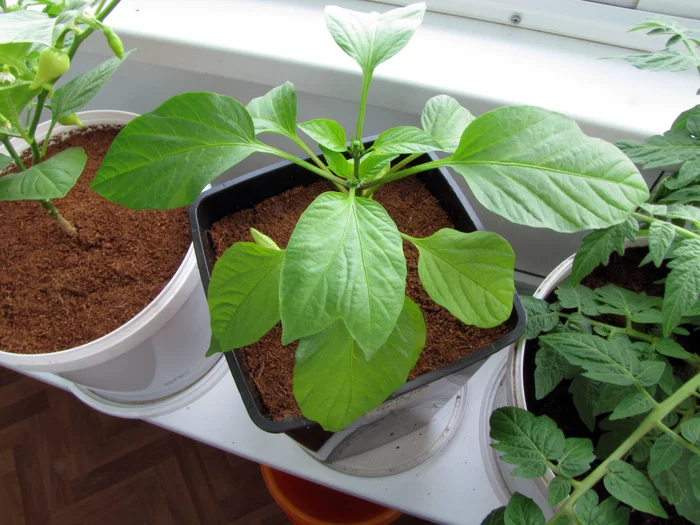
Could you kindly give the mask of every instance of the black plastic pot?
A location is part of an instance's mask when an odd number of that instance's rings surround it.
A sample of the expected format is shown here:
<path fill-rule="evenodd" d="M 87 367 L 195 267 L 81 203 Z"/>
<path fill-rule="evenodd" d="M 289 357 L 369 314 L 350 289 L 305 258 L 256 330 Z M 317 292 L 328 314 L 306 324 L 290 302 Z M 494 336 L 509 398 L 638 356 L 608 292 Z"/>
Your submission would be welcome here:
<path fill-rule="evenodd" d="M 320 181 L 319 177 L 289 162 L 282 162 L 245 175 L 203 192 L 190 207 L 190 220 L 195 251 L 204 288 L 207 290 L 215 260 L 215 252 L 208 231 L 212 225 L 222 218 L 300 185 L 307 185 Z M 519 339 L 525 330 L 526 316 L 516 292 L 512 314 L 506 323 L 508 330 L 506 334 L 494 342 L 451 364 L 410 381 L 397 390 L 374 412 L 384 415 L 393 414 L 404 405 L 415 410 L 417 403 L 428 403 L 434 408 L 454 396 L 456 383 L 461 387 L 488 357 Z M 225 353 L 229 366 L 248 413 L 255 424 L 267 432 L 287 434 L 313 452 L 317 452 L 335 435 L 338 442 L 338 433 L 324 431 L 317 423 L 304 418 L 299 418 L 276 422 L 268 419 L 254 383 L 246 376 L 245 361 L 240 359 L 237 351 Z M 441 169 L 422 173 L 418 177 L 438 200 L 458 230 L 467 232 L 484 229 L 471 206 L 447 170 Z M 376 424 L 377 416 L 355 422 L 341 432 L 349 435 L 363 425 Z M 432 153 L 420 158 L 419 162 L 438 159 Z M 331 456 L 324 452 L 322 459 L 327 459 Z M 394 439 L 401 434 L 391 432 Z M 375 439 L 371 446 L 378 446 Z"/>

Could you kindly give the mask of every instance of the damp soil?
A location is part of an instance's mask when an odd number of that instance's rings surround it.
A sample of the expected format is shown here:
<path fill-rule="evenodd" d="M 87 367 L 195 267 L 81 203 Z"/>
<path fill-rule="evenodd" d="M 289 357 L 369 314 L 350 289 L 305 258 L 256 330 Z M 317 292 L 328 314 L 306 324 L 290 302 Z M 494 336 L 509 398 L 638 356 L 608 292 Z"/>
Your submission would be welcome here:
<path fill-rule="evenodd" d="M 419 282 L 417 271 L 418 252 L 412 244 L 404 241 L 404 251 L 407 261 L 407 295 L 418 304 L 423 312 L 427 327 L 427 342 L 419 360 L 409 376 L 409 380 L 447 365 L 498 339 L 508 331 L 504 324 L 491 329 L 481 329 L 465 325 L 429 298 Z M 239 211 L 215 223 L 209 231 L 218 257 L 235 242 L 252 241 L 248 228 L 253 227 L 272 237 L 282 248 L 286 245 L 301 214 L 318 195 L 334 188 L 325 182 L 320 182 L 304 187 L 298 187 L 264 201 L 251 208 Z M 255 384 L 269 418 L 275 421 L 301 417 L 301 412 L 293 396 L 292 383 L 296 343 L 281 346 L 281 326 L 278 325 L 256 343 L 237 351 L 239 357 L 247 366 L 249 375 Z M 437 200 L 419 179 L 412 176 L 381 187 L 373 197 L 384 206 L 401 231 L 415 237 L 425 237 L 442 228 L 453 228 L 454 225 Z"/>
<path fill-rule="evenodd" d="M 664 285 L 658 282 L 666 277 L 667 271 L 664 267 L 657 268 L 651 264 L 639 267 L 639 265 L 649 250 L 641 248 L 632 248 L 625 251 L 624 257 L 616 253 L 611 254 L 609 265 L 599 267 L 590 275 L 582 280 L 582 285 L 594 289 L 613 284 L 636 292 L 659 297 L 663 297 Z M 535 398 L 534 380 L 525 381 L 525 392 L 528 409 L 536 415 L 547 415 L 555 421 L 567 437 L 589 438 L 597 445 L 601 434 L 598 425 L 592 433 L 579 418 L 569 388 L 571 381 L 563 380 L 553 391 L 541 400 Z M 646 525 L 667 524 L 690 525 L 691 522 L 677 514 L 674 507 L 663 501 L 661 502 L 670 518 L 664 519 L 631 509 L 630 525 Z M 524 359 L 524 377 L 534 378 L 536 346 L 535 339 L 527 342 Z M 605 323 L 624 327 L 624 316 L 606 315 L 596 317 Z M 697 335 L 689 337 L 679 337 L 678 340 L 686 349 L 697 348 L 700 341 Z M 601 501 L 609 495 L 600 482 L 595 489 L 599 494 Z M 550 303 L 558 299 L 553 291 L 546 299 Z M 593 467 L 600 462 L 595 461 Z"/>
<path fill-rule="evenodd" d="M 77 229 L 77 236 L 71 239 L 36 201 L 0 202 L 0 349 L 14 353 L 33 354 L 56 352 L 85 344 L 109 333 L 129 321 L 154 299 L 176 272 L 190 244 L 189 228 L 186 208 L 164 211 L 134 211 L 107 201 L 88 188 L 119 128 L 110 126 L 87 128 L 53 141 L 48 147 L 47 158 L 69 147 L 83 147 L 88 157 L 86 167 L 78 182 L 65 198 L 54 200 L 54 204 Z"/>

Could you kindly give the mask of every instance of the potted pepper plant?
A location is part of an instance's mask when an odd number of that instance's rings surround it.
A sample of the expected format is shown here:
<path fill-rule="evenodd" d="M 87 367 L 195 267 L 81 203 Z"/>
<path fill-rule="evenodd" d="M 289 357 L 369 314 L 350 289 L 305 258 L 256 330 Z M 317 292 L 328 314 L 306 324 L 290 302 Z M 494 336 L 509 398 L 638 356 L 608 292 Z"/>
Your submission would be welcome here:
<path fill-rule="evenodd" d="M 54 372 L 115 402 L 144 402 L 164 398 L 190 385 L 214 365 L 200 356 L 207 344 L 198 343 L 209 328 L 205 297 L 197 275 L 195 258 L 189 239 L 186 210 L 140 213 L 109 203 L 87 188 L 117 131 L 136 115 L 110 111 L 79 112 L 98 92 L 127 57 L 121 41 L 104 20 L 119 2 L 70 0 L 66 2 L 0 3 L 0 140 L 4 150 L 0 158 L 0 239 L 0 363 L 20 370 Z M 80 45 L 94 32 L 101 32 L 116 56 L 61 85 L 60 78 L 67 72 Z M 51 120 L 40 123 L 48 108 Z"/>
<path fill-rule="evenodd" d="M 513 280 L 515 256 L 507 241 L 493 232 L 475 231 L 479 225 L 445 168 L 451 168 L 463 177 L 483 206 L 516 223 L 568 232 L 611 226 L 622 221 L 649 196 L 637 168 L 613 145 L 584 135 L 571 118 L 536 107 L 504 107 L 475 118 L 452 97 L 438 95 L 427 102 L 421 117 L 422 128 L 407 126 L 388 129 L 374 138 L 362 139 L 368 91 L 375 68 L 405 47 L 423 19 L 425 4 L 416 4 L 379 14 L 356 12 L 332 6 L 325 9 L 326 23 L 335 43 L 361 67 L 362 81 L 357 125 L 350 139 L 341 125 L 324 117 L 297 124 L 295 91 L 289 82 L 244 105 L 234 99 L 211 93 L 184 93 L 128 124 L 113 144 L 92 185 L 104 198 L 139 208 L 169 208 L 188 204 L 217 176 L 254 152 L 274 154 L 287 163 L 245 176 L 204 193 L 190 210 L 195 240 L 200 239 L 199 264 L 207 286 L 213 336 L 210 353 L 225 351 L 253 421 L 266 430 L 293 433 L 308 430 L 315 437 L 306 444 L 315 449 L 336 434 L 353 430 L 392 413 L 402 403 L 409 405 L 448 374 L 472 373 L 486 356 L 516 339 L 524 327 Z M 458 348 L 453 360 L 405 383 L 425 347 L 443 335 L 470 330 L 483 339 L 480 345 Z M 308 156 L 302 159 L 264 143 L 258 138 L 267 132 L 286 136 Z M 287 404 L 274 422 L 259 400 L 265 394 L 284 394 Z M 322 154 L 314 153 L 299 136 L 299 130 L 319 145 Z M 447 221 L 435 226 L 427 218 L 441 212 Z M 263 385 L 266 374 L 287 378 Z M 275 357 L 258 366 L 266 352 L 275 350 Z M 434 312 L 450 317 L 449 321 L 432 321 Z M 432 198 L 435 208 L 417 208 Z M 266 214 L 282 218 L 273 227 Z M 234 213 L 227 226 L 215 224 Z"/>
<path fill-rule="evenodd" d="M 513 356 L 508 394 L 513 405 L 496 410 L 491 417 L 491 436 L 503 462 L 514 465 L 513 476 L 535 480 L 524 488 L 550 515 L 549 523 L 603 524 L 636 522 L 653 523 L 669 517 L 675 523 L 700 523 L 700 356 L 697 343 L 700 311 L 700 171 L 695 164 L 700 152 L 695 131 L 697 107 L 680 114 L 667 133 L 641 141 L 622 141 L 617 145 L 635 161 L 649 168 L 665 168 L 646 202 L 623 223 L 588 234 L 577 252 L 549 275 L 533 298 L 522 298 L 529 316 L 528 327 Z M 633 29 L 668 36 L 667 46 L 659 52 L 626 58 L 638 67 L 657 70 L 700 67 L 696 52 L 700 43 L 685 30 L 666 20 L 650 20 Z M 495 510 L 484 522 L 507 523 L 520 514 L 520 523 L 534 525 L 548 522 L 538 503 L 517 492 L 506 507 Z M 688 54 L 673 48 L 676 43 L 686 47 Z"/>

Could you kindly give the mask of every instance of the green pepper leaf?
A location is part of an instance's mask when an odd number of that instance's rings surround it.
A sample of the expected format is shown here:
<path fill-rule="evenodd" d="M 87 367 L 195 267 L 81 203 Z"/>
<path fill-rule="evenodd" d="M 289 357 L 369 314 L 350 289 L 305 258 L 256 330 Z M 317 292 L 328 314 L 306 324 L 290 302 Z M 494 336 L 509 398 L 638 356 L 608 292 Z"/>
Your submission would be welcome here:
<path fill-rule="evenodd" d="M 522 478 L 534 479 L 545 475 L 548 469 L 548 460 L 557 460 L 562 456 L 565 446 L 565 438 L 563 433 L 552 419 L 546 416 L 535 416 L 525 410 L 515 407 L 505 407 L 495 410 L 492 414 L 490 420 L 490 439 L 500 442 L 490 445 L 496 450 L 504 454 L 499 458 L 506 463 L 516 465 L 512 475 Z"/>
<path fill-rule="evenodd" d="M 0 154 L 0 171 L 4 170 L 5 168 L 14 162 L 12 158 L 8 156 Z"/>
<path fill-rule="evenodd" d="M 121 131 L 112 144 L 90 188 L 107 199 L 135 209 L 167 209 L 188 205 L 206 185 L 219 175 L 254 152 L 262 150 L 266 147 L 255 139 L 253 123 L 245 107 L 230 97 L 209 93 L 187 93 L 170 98 L 156 109 L 133 120 Z"/>
<path fill-rule="evenodd" d="M 125 53 L 123 60 L 115 57 L 108 60 L 96 67 L 80 75 L 61 87 L 56 89 L 51 99 L 52 120 L 57 120 L 79 110 L 87 104 L 94 97 L 131 52 Z"/>
<path fill-rule="evenodd" d="M 549 507 L 554 507 L 563 501 L 570 494 L 572 486 L 569 482 L 557 477 L 556 477 L 549 483 L 547 498 Z"/>
<path fill-rule="evenodd" d="M 448 310 L 453 315 L 467 324 L 485 328 L 496 326 L 507 320 L 512 310 L 514 290 L 514 271 L 515 255 L 507 241 L 495 233 L 481 231 L 466 233 L 450 229 L 442 229 L 432 235 L 423 239 L 408 238 L 419 250 L 418 272 L 421 282 L 431 299 Z"/>
<path fill-rule="evenodd" d="M 284 258 L 284 251 L 277 249 L 271 249 L 247 242 L 238 242 L 231 247 L 219 258 L 214 267 L 208 292 L 208 300 L 213 336 L 227 349 L 241 348 L 257 341 L 279 322 L 279 288 L 280 272 Z"/>
<path fill-rule="evenodd" d="M 353 178 L 353 166 L 343 154 L 329 149 L 322 145 L 319 146 L 324 156 L 324 158 L 330 169 L 336 174 L 346 179 L 350 179 Z"/>
<path fill-rule="evenodd" d="M 282 85 L 274 88 L 264 95 L 250 101 L 246 108 L 252 119 L 255 129 L 255 134 L 270 132 L 290 137 L 296 137 L 296 123 L 297 99 L 293 83 L 286 82 Z"/>
<path fill-rule="evenodd" d="M 26 80 L 31 80 L 32 78 L 28 78 L 30 71 L 26 63 L 29 54 L 32 48 L 32 43 L 4 43 L 0 45 L 0 64 L 8 65 L 17 69 L 22 77 Z"/>
<path fill-rule="evenodd" d="M 442 149 L 440 145 L 426 132 L 416 127 L 408 126 L 402 126 L 389 129 L 383 132 L 378 136 L 373 145 L 375 151 L 380 154 L 385 155 L 411 154 L 435 151 Z"/>
<path fill-rule="evenodd" d="M 404 303 L 406 267 L 401 238 L 396 226 L 382 206 L 374 200 L 332 192 L 327 192 L 319 196 L 304 212 L 296 226 L 288 244 L 282 270 L 280 289 L 283 343 L 287 344 L 299 338 L 315 334 L 327 328 L 339 318 L 343 320 L 351 336 L 365 352 L 368 360 L 383 345 L 393 330 Z"/>
<path fill-rule="evenodd" d="M 381 63 L 387 60 L 404 48 L 422 21 L 425 11 L 425 3 L 417 3 L 402 8 L 394 9 L 381 14 L 375 12 L 367 13 L 358 12 L 334 6 L 325 7 L 325 15 L 327 27 L 338 46 L 358 63 L 364 72 L 370 73 Z"/>
<path fill-rule="evenodd" d="M 422 112 L 421 121 L 423 128 L 440 146 L 443 151 L 454 153 L 458 146 L 463 132 L 475 117 L 452 97 L 445 95 L 438 95 L 428 100 Z"/>
<path fill-rule="evenodd" d="M 54 42 L 54 27 L 56 23 L 56 19 L 50 17 L 44 13 L 31 10 L 19 10 L 14 12 L 5 13 L 0 16 L 0 44 L 13 43 L 39 43 L 48 46 L 52 46 Z"/>
<path fill-rule="evenodd" d="M 341 153 L 346 151 L 346 143 L 347 141 L 344 129 L 335 121 L 323 118 L 313 120 L 298 124 L 298 127 L 321 146 L 332 151 Z"/>
<path fill-rule="evenodd" d="M 668 337 L 681 320 L 687 311 L 700 301 L 700 241 L 695 239 L 688 239 L 679 244 L 674 251 L 674 258 L 668 264 L 669 272 L 666 279 L 662 310 L 663 327 L 663 336 Z"/>
<path fill-rule="evenodd" d="M 0 177 L 0 201 L 37 200 L 55 199 L 64 197 L 75 184 L 82 172 L 87 160 L 86 156 L 82 148 L 69 148 L 34 166 L 24 171 L 7 175 Z"/>
<path fill-rule="evenodd" d="M 0 115 L 5 117 L 14 127 L 18 128 L 22 127 L 21 115 L 26 106 L 33 98 L 36 92 L 29 89 L 30 82 L 16 82 L 9 86 L 0 87 Z M 1 15 L 0 18 L 8 15 Z"/>
<path fill-rule="evenodd" d="M 321 333 L 302 338 L 297 349 L 294 376 L 294 395 L 305 417 L 318 422 L 327 430 L 334 431 L 342 429 L 358 417 L 377 407 L 395 390 L 405 383 L 409 373 L 415 364 L 425 344 L 426 330 L 422 314 L 418 306 L 405 296 L 402 311 L 389 337 L 370 360 L 349 333 L 343 321 L 338 320 Z"/>
<path fill-rule="evenodd" d="M 639 471 L 630 465 L 622 461 L 617 460 L 611 462 L 608 466 L 608 472 L 603 479 L 605 487 L 612 496 L 638 510 L 652 514 L 667 519 L 667 515 L 660 503 L 652 485 L 646 477 Z"/>
<path fill-rule="evenodd" d="M 634 241 L 639 230 L 637 219 L 630 217 L 621 223 L 605 229 L 593 231 L 584 238 L 574 258 L 570 280 L 573 285 L 578 285 L 583 278 L 589 274 L 598 266 L 608 264 L 610 254 L 616 250 L 620 255 L 624 254 L 626 240 Z"/>
<path fill-rule="evenodd" d="M 388 168 L 393 160 L 398 157 L 395 155 L 383 155 L 374 151 L 361 158 L 359 172 L 359 178 L 364 181 L 366 180 L 370 180 L 384 173 Z"/>
<path fill-rule="evenodd" d="M 532 500 L 517 492 L 513 494 L 506 508 L 504 515 L 504 521 L 505 525 L 545 525 L 546 520 L 542 511 Z"/>
<path fill-rule="evenodd" d="M 250 232 L 253 239 L 255 243 L 259 246 L 275 250 L 280 250 L 279 246 L 275 242 L 273 239 L 254 228 L 250 228 Z"/>
<path fill-rule="evenodd" d="M 572 232 L 590 228 L 608 227 L 623 221 L 648 197 L 646 184 L 634 165 L 613 145 L 584 135 L 574 121 L 563 115 L 534 107 L 523 106 L 500 108 L 476 118 L 464 131 L 458 148 L 454 154 L 440 163 L 450 166 L 463 176 L 481 205 L 515 223 L 537 227 L 545 227 L 564 232 Z"/>

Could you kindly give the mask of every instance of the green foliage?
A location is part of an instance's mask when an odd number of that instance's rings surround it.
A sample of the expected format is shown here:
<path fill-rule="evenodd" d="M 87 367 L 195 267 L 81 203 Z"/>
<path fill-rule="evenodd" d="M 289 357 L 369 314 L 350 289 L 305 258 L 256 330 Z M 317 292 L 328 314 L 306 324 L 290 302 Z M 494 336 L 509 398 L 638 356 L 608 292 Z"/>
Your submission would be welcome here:
<path fill-rule="evenodd" d="M 298 127 L 321 146 L 329 150 L 343 153 L 346 149 L 346 137 L 345 132 L 341 126 L 337 122 L 327 119 L 316 119 L 299 124 Z"/>
<path fill-rule="evenodd" d="M 440 149 L 447 152 L 454 153 L 458 146 L 462 135 L 467 126 L 474 120 L 474 116 L 454 99 L 446 95 L 439 95 L 428 100 L 422 112 L 421 121 L 423 128 L 438 144 Z"/>
<path fill-rule="evenodd" d="M 526 330 L 523 336 L 526 339 L 534 339 L 543 331 L 547 332 L 555 328 L 559 322 L 559 316 L 557 312 L 552 310 L 547 302 L 541 299 L 533 297 L 525 296 L 521 300 L 527 314 L 528 321 Z"/>
<path fill-rule="evenodd" d="M 292 137 L 296 136 L 296 122 L 297 100 L 294 87 L 290 82 L 286 82 L 281 86 L 274 88 L 265 95 L 251 100 L 246 109 L 254 124 L 255 134 L 270 132 Z M 234 116 L 242 115 L 241 119 L 245 120 L 245 112 L 237 111 Z M 170 111 L 166 114 L 177 116 L 177 112 Z M 228 126 L 235 125 L 233 120 Z"/>

